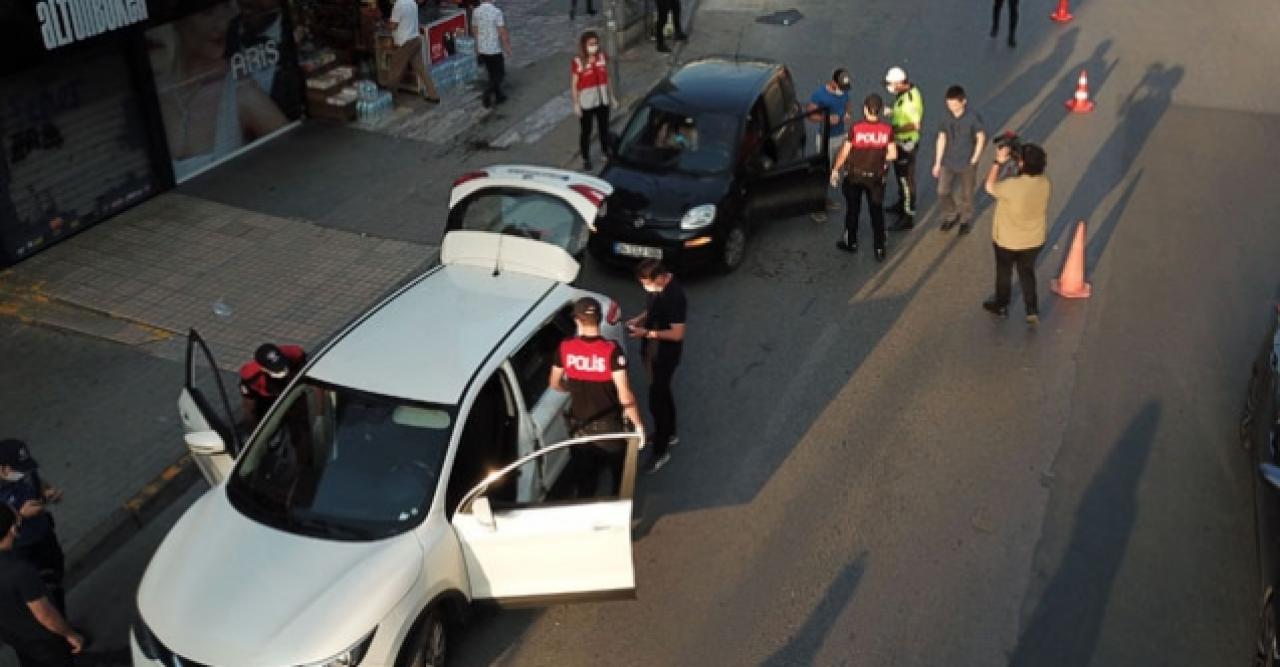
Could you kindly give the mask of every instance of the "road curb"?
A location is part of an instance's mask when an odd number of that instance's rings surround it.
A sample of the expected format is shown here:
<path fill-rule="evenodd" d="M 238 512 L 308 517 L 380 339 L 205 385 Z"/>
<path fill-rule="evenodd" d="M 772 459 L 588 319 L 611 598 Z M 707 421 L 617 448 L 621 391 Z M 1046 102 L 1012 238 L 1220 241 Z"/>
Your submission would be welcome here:
<path fill-rule="evenodd" d="M 166 468 L 131 498 L 113 511 L 67 551 L 64 585 L 68 590 L 84 579 L 140 531 L 153 519 L 202 479 L 189 454 L 185 454 Z"/>

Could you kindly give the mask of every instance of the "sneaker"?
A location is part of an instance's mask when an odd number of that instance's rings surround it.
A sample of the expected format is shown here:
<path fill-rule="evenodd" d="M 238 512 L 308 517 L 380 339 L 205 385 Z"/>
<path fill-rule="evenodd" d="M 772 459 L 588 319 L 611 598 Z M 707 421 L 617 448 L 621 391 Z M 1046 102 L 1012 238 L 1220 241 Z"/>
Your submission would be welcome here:
<path fill-rule="evenodd" d="M 858 247 L 856 242 L 847 242 L 843 240 L 839 240 L 835 245 L 839 249 L 843 251 L 852 253 L 856 252 Z"/>
<path fill-rule="evenodd" d="M 877 262 L 881 262 L 885 261 L 886 255 L 886 250 L 883 248 L 874 248 L 874 255 Z"/>
<path fill-rule="evenodd" d="M 651 475 L 657 472 L 668 463 L 671 459 L 670 453 L 664 453 L 661 457 L 651 461 L 645 469 L 645 473 Z"/>
<path fill-rule="evenodd" d="M 958 222 L 958 218 L 944 220 L 940 226 L 940 230 L 944 232 L 950 231 Z"/>
<path fill-rule="evenodd" d="M 989 312 L 999 317 L 1004 318 L 1008 316 L 1007 306 L 1001 305 L 993 300 L 987 300 L 982 303 L 982 307 Z"/>
<path fill-rule="evenodd" d="M 959 225 L 958 234 L 961 235 L 965 235 L 969 234 L 972 230 L 972 224 L 968 222 L 964 222 Z"/>
<path fill-rule="evenodd" d="M 668 446 L 673 447 L 679 445 L 680 440 L 678 435 L 673 435 L 668 438 Z"/>
<path fill-rule="evenodd" d="M 828 217 L 826 212 L 815 212 L 810 214 L 810 219 L 814 222 L 820 224 L 824 223 L 828 221 Z"/>
<path fill-rule="evenodd" d="M 1037 310 L 1033 309 L 1026 312 L 1025 320 L 1028 325 L 1037 325 L 1040 321 L 1039 315 Z"/>

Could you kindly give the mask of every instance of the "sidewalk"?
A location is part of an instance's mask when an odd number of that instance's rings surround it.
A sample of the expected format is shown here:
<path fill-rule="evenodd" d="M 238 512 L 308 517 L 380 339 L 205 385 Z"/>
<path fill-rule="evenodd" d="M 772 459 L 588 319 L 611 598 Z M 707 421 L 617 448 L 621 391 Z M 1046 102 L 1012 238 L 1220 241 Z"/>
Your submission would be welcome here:
<path fill-rule="evenodd" d="M 73 585 L 199 477 L 185 460 L 175 401 L 184 376 L 185 331 L 194 326 L 209 343 L 234 393 L 234 370 L 263 340 L 297 343 L 312 349 L 398 284 L 434 261 L 443 231 L 449 190 L 456 175 L 494 163 L 524 162 L 578 168 L 577 126 L 568 102 L 568 60 L 579 30 L 601 24 L 601 15 L 569 21 L 563 0 L 505 6 L 515 52 L 508 69 L 508 102 L 486 112 L 478 103 L 478 89 L 451 91 L 439 107 L 399 113 L 380 125 L 341 126 L 317 120 L 0 273 L 0 340 L 8 353 L 0 372 L 0 397 L 8 407 L 0 417 L 0 435 L 26 438 L 49 476 L 67 490 L 67 500 L 55 511 Z M 618 59 L 623 71 L 623 107 L 614 114 L 615 126 L 625 120 L 630 107 L 672 62 L 642 42 Z"/>

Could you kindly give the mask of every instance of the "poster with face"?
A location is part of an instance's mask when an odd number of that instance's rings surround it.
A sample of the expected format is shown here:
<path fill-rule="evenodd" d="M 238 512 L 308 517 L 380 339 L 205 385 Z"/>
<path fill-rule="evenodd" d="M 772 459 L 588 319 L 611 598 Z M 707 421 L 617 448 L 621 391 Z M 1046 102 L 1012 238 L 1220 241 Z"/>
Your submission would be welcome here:
<path fill-rule="evenodd" d="M 168 145 L 176 180 L 181 182 L 281 128 L 302 115 L 302 89 L 288 19 L 281 0 L 223 0 L 203 7 L 147 31 L 146 36 Z M 193 4 L 182 0 L 172 0 L 176 5 Z"/>

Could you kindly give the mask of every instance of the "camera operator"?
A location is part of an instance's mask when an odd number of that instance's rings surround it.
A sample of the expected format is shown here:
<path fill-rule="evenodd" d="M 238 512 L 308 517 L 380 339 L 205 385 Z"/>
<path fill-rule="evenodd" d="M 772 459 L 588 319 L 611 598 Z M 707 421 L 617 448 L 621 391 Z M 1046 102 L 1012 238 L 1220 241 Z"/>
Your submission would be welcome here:
<path fill-rule="evenodd" d="M 996 265 L 996 284 L 994 297 L 984 302 L 983 308 L 1000 317 L 1007 317 L 1011 290 L 1011 271 L 1016 265 L 1025 307 L 1026 323 L 1033 325 L 1039 322 L 1034 264 L 1045 242 L 1047 225 L 1047 211 L 1052 188 L 1044 172 L 1047 162 L 1046 152 L 1036 144 L 1021 144 L 1015 135 L 1007 134 L 997 143 L 996 158 L 987 175 L 984 188 L 996 201 L 993 226 L 993 243 Z M 1017 169 L 1009 175 L 1002 176 L 1011 161 Z"/>

